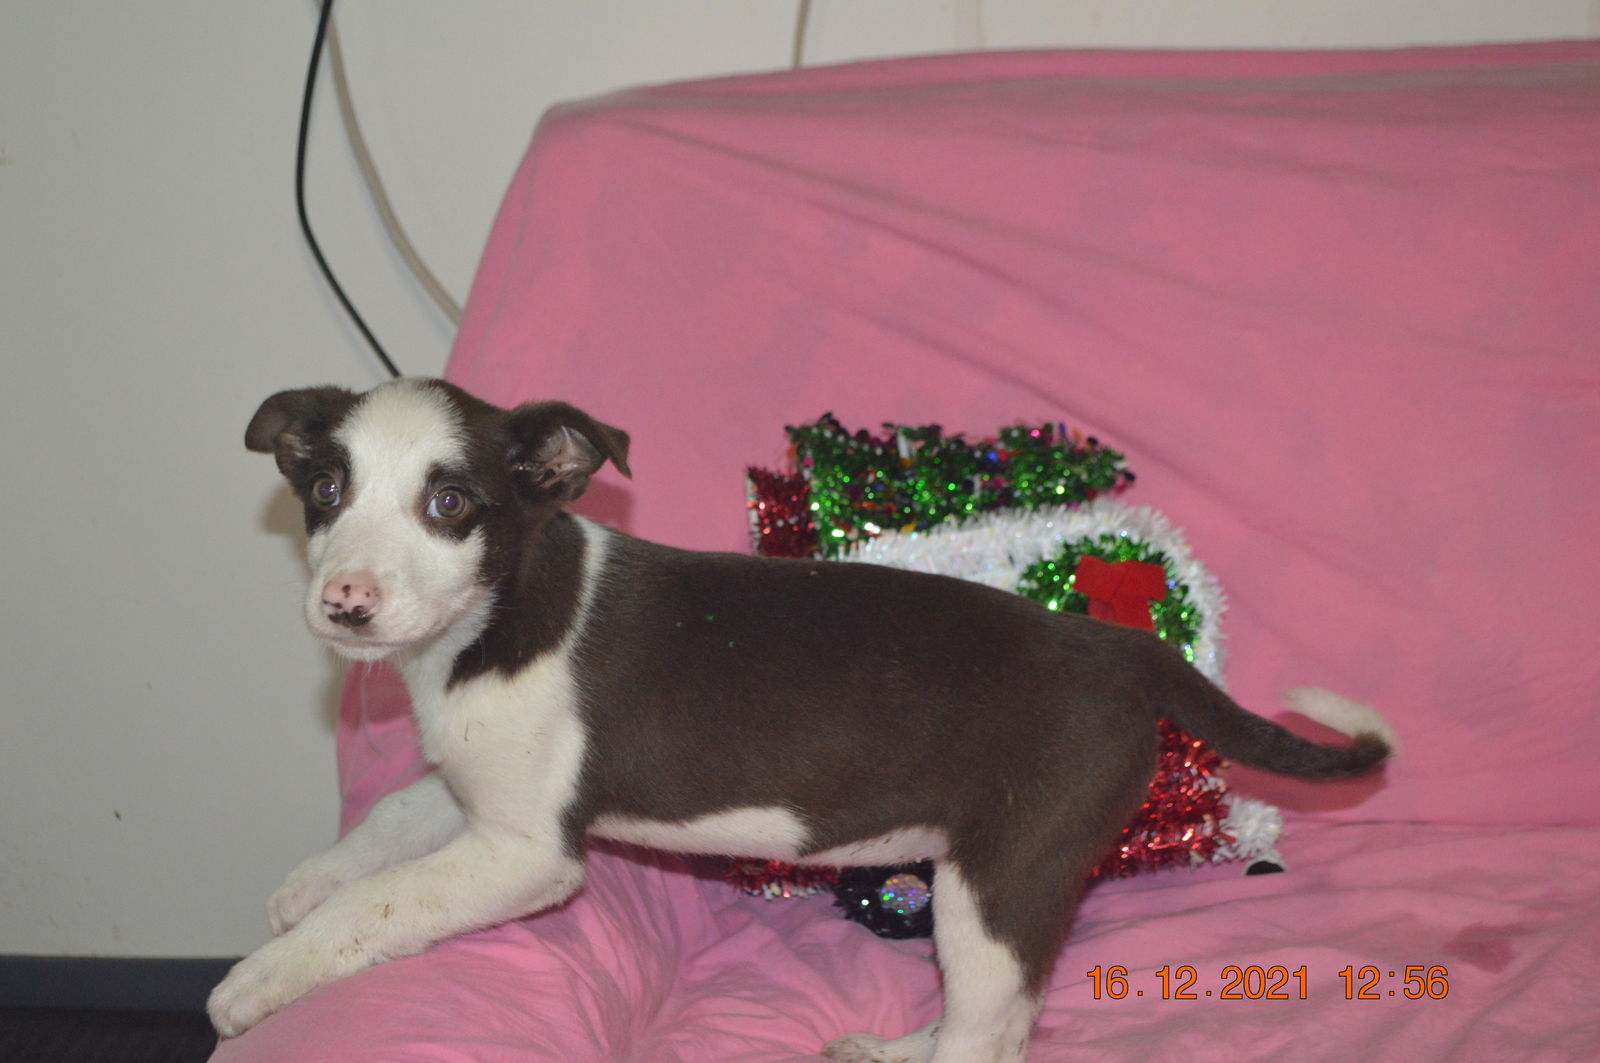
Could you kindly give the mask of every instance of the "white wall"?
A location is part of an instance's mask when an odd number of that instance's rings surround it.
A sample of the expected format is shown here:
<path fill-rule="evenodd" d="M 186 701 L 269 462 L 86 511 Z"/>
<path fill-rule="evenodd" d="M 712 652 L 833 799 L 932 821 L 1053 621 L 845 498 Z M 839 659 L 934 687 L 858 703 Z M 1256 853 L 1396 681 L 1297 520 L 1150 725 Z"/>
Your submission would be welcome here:
<path fill-rule="evenodd" d="M 282 387 L 329 381 L 364 388 L 382 376 L 318 279 L 296 230 L 290 193 L 294 122 L 314 13 L 310 2 L 0 0 L 0 449 L 6 476 L 0 536 L 0 953 L 179 956 L 239 954 L 264 938 L 263 900 L 295 860 L 331 840 L 337 813 L 330 722 L 339 668 L 300 629 L 298 519 L 266 458 L 244 454 L 239 437 L 258 400 Z M 787 62 L 795 6 L 786 0 L 344 0 L 341 21 L 359 105 L 399 210 L 446 284 L 463 298 L 499 197 L 540 112 L 553 101 L 645 81 L 778 67 Z M 808 56 L 816 62 L 974 46 L 1348 46 L 1573 37 L 1600 34 L 1600 4 L 1586 0 L 1124 0 L 816 0 Z M 366 204 L 325 92 L 313 143 L 312 209 L 332 260 L 405 371 L 440 371 L 451 332 L 401 273 Z"/>

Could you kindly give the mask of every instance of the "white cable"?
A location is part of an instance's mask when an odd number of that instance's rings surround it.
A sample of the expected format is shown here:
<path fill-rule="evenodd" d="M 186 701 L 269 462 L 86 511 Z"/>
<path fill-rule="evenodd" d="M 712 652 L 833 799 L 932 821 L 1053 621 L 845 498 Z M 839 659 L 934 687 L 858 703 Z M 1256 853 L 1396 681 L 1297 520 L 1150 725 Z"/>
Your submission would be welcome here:
<path fill-rule="evenodd" d="M 393 206 L 362 131 L 350 88 L 336 21 L 329 19 L 326 41 L 335 90 L 345 131 L 370 197 L 391 242 L 414 277 L 449 320 L 459 327 L 462 314 L 460 305 L 450 294 L 427 265 L 408 236 Z M 791 68 L 798 69 L 803 66 L 805 44 L 812 0 L 799 0 L 791 53 Z M 320 7 L 321 0 L 313 0 Z"/>
<path fill-rule="evenodd" d="M 452 323 L 459 326 L 462 314 L 461 308 L 428 267 L 408 237 L 394 209 L 363 134 L 352 98 L 335 19 L 330 20 L 326 40 L 333 80 L 346 134 L 370 196 L 391 242 L 415 278 L 439 308 Z"/>
<path fill-rule="evenodd" d="M 953 39 L 957 50 L 966 52 L 983 50 L 986 46 L 982 0 L 957 0 L 954 6 L 954 18 Z"/>
<path fill-rule="evenodd" d="M 791 68 L 798 70 L 804 65 L 804 48 L 807 34 L 811 4 L 811 0 L 799 0 L 791 53 Z"/>

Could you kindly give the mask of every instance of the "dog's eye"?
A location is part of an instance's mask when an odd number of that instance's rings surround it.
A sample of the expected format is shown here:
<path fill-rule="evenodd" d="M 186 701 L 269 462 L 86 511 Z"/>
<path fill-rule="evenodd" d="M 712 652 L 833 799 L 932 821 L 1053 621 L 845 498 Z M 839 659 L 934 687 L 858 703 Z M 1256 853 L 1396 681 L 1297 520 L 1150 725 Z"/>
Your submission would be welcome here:
<path fill-rule="evenodd" d="M 326 508 L 336 507 L 340 503 L 342 491 L 338 481 L 332 476 L 325 474 L 316 479 L 313 483 L 310 490 L 310 496 L 315 503 Z"/>
<path fill-rule="evenodd" d="M 427 509 L 428 516 L 437 520 L 452 521 L 463 517 L 471 508 L 471 504 L 463 490 L 452 487 L 445 487 L 436 492 L 430 500 Z"/>

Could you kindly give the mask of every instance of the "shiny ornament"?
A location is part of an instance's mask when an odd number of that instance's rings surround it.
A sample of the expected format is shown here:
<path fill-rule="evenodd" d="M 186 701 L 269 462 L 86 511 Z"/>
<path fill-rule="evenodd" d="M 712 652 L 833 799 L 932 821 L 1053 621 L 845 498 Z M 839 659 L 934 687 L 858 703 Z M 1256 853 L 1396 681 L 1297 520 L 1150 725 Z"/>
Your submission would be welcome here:
<path fill-rule="evenodd" d="M 879 888 L 878 903 L 884 908 L 902 916 L 913 915 L 931 902 L 931 891 L 926 881 L 918 875 L 903 872 L 891 875 Z"/>
<path fill-rule="evenodd" d="M 837 884 L 834 888 L 835 903 L 847 918 L 864 926 L 881 938 L 900 939 L 931 936 L 933 921 L 931 898 L 936 876 L 932 862 L 923 862 L 905 867 L 883 868 L 846 868 L 840 870 Z M 923 904 L 896 904 L 895 899 L 912 900 L 912 879 L 923 884 Z M 889 904 L 884 901 L 886 893 L 892 897 Z"/>

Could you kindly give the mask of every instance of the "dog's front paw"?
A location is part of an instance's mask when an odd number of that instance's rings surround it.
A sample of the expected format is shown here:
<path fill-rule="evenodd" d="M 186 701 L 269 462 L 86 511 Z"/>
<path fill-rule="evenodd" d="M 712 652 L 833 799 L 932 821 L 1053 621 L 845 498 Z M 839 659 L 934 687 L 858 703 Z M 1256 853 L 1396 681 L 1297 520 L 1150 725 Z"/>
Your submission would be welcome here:
<path fill-rule="evenodd" d="M 861 1033 L 849 1035 L 828 1043 L 822 1050 L 823 1056 L 838 1063 L 927 1063 L 931 1056 L 933 1041 L 930 1031 L 920 1031 L 916 1034 L 894 1040 L 886 1040 L 871 1034 Z"/>
<path fill-rule="evenodd" d="M 310 913 L 347 882 L 349 877 L 320 856 L 308 859 L 295 868 L 268 900 L 268 913 L 273 935 L 281 935 L 294 928 Z"/>
<path fill-rule="evenodd" d="M 869 1034 L 852 1034 L 835 1040 L 825 1045 L 822 1051 L 823 1056 L 838 1063 L 875 1063 L 876 1057 L 872 1054 L 885 1043 L 883 1039 Z"/>
<path fill-rule="evenodd" d="M 236 1037 L 332 976 L 316 961 L 316 953 L 292 946 L 283 938 L 278 938 L 236 964 L 208 997 L 207 1012 L 216 1030 L 224 1037 Z"/>

